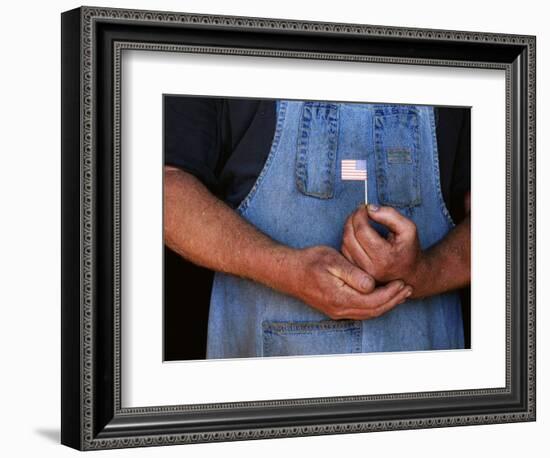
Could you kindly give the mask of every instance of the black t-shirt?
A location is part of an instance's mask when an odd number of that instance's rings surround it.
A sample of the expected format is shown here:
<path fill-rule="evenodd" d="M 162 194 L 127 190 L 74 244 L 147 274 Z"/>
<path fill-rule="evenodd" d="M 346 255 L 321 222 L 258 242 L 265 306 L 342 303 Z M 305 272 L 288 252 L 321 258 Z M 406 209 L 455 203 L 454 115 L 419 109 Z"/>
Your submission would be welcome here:
<path fill-rule="evenodd" d="M 165 164 L 178 167 L 196 176 L 215 194 L 234 208 L 244 199 L 254 184 L 263 167 L 270 149 L 276 123 L 275 100 L 229 99 L 210 97 L 165 96 Z M 464 195 L 470 188 L 470 109 L 437 107 L 435 113 L 442 194 L 454 220 L 458 223 L 464 216 Z"/>

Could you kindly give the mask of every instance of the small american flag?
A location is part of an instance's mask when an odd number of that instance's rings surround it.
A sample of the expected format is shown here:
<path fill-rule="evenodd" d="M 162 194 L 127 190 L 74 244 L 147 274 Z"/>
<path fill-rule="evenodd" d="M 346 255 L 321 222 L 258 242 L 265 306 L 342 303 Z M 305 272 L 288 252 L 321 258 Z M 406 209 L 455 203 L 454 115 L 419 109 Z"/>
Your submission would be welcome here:
<path fill-rule="evenodd" d="M 367 173 L 367 169 L 366 160 L 341 160 L 341 180 L 351 180 L 364 181 L 365 191 L 365 206 L 368 202 L 368 196 Z"/>
<path fill-rule="evenodd" d="M 366 160 L 342 160 L 341 175 L 341 180 L 366 180 L 367 178 Z"/>

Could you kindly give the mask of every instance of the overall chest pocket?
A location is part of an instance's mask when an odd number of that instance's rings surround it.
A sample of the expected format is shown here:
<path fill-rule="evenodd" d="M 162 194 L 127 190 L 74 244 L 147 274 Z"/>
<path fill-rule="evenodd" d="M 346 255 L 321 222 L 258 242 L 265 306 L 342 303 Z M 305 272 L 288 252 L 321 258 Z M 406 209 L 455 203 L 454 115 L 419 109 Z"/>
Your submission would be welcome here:
<path fill-rule="evenodd" d="M 322 102 L 304 102 L 299 120 L 297 143 L 296 164 L 296 184 L 299 191 L 303 194 L 321 199 L 329 199 L 334 197 L 334 186 L 338 144 L 339 118 L 339 109 L 337 104 Z"/>
<path fill-rule="evenodd" d="M 413 207 L 421 204 L 421 193 L 419 171 L 419 122 L 418 113 L 413 108 L 403 107 L 394 108 L 390 110 L 376 113 L 374 117 L 374 138 L 376 161 L 376 176 L 379 202 L 383 205 L 399 207 Z"/>
<path fill-rule="evenodd" d="M 286 356 L 340 354 L 361 352 L 362 338 L 362 325 L 360 321 L 350 320 L 333 321 L 328 320 L 324 321 L 304 322 L 274 321 L 263 321 L 263 356 Z"/>

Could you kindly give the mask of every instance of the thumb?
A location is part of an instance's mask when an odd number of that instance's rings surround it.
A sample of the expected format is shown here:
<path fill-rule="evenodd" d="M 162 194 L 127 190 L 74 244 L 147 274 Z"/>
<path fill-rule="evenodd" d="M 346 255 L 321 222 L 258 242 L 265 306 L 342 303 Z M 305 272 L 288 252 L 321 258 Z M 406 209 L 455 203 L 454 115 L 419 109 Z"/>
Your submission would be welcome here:
<path fill-rule="evenodd" d="M 347 260 L 341 255 L 329 270 L 331 274 L 345 282 L 350 287 L 361 293 L 369 293 L 373 291 L 375 287 L 375 280 L 367 273 Z"/>
<path fill-rule="evenodd" d="M 368 204 L 368 214 L 371 219 L 389 228 L 391 232 L 392 232 L 399 236 L 405 235 L 410 233 L 414 233 L 416 226 L 414 222 L 404 216 L 395 209 L 391 207 Z"/>

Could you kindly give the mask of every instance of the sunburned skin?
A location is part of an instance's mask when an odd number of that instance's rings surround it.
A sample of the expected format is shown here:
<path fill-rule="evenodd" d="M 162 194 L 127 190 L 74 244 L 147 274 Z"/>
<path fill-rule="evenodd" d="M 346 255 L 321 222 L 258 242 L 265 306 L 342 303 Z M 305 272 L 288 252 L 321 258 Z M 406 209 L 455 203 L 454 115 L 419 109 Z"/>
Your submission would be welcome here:
<path fill-rule="evenodd" d="M 223 202 L 216 197 L 196 178 L 190 174 L 173 167 L 165 167 L 164 215 L 165 242 L 173 250 L 192 262 L 219 272 L 223 272 L 253 280 L 281 292 L 297 298 L 331 318 L 363 320 L 374 318 L 390 310 L 412 294 L 412 288 L 399 279 L 377 287 L 373 277 L 349 261 L 339 251 L 327 246 L 315 246 L 302 249 L 295 249 L 276 242 L 254 227 Z"/>
<path fill-rule="evenodd" d="M 415 224 L 393 208 L 374 205 L 362 206 L 349 217 L 345 224 L 342 248 L 342 252 L 347 259 L 368 273 L 378 282 L 385 282 L 400 279 L 413 287 L 412 299 L 434 295 L 461 288 L 470 284 L 470 193 L 465 198 L 466 218 L 447 234 L 442 241 L 425 251 L 421 251 Z M 370 220 L 388 227 L 390 231 L 386 239 L 370 226 Z"/>

